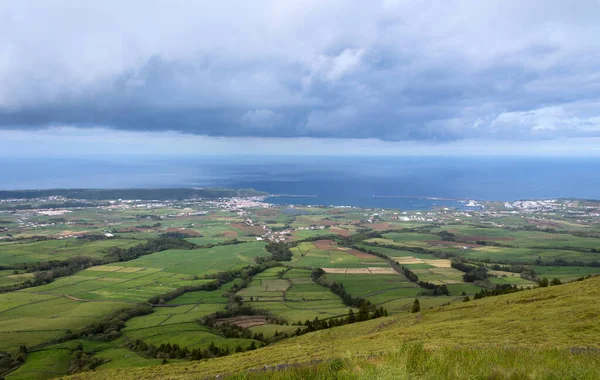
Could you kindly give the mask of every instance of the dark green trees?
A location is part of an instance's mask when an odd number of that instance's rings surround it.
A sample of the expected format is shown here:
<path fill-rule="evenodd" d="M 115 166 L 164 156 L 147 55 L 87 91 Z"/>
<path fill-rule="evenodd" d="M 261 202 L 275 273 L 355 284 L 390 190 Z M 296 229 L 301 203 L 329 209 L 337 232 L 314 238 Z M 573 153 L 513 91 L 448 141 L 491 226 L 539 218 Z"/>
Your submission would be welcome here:
<path fill-rule="evenodd" d="M 412 306 L 411 311 L 411 313 L 416 313 L 420 311 L 420 304 L 418 299 L 415 299 Z"/>

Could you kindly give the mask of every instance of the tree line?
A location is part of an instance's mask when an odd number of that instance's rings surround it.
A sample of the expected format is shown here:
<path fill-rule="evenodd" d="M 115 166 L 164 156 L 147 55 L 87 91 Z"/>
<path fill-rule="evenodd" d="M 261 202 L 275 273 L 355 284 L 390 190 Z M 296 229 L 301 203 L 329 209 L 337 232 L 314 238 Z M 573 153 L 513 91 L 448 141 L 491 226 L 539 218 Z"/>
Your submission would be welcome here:
<path fill-rule="evenodd" d="M 449 296 L 450 294 L 449 290 L 445 284 L 439 285 L 424 281 L 419 280 L 418 276 L 413 272 L 409 269 L 404 266 L 400 266 L 400 270 L 405 277 L 410 281 L 417 284 L 420 287 L 429 290 L 429 294 L 422 292 L 421 295 L 431 295 L 435 296 L 442 295 Z M 394 263 L 398 266 L 400 265 L 396 262 Z"/>
<path fill-rule="evenodd" d="M 311 332 L 345 325 L 379 318 L 384 316 L 388 316 L 387 310 L 382 307 L 378 308 L 372 307 L 366 302 L 359 307 L 358 313 L 355 314 L 353 310 L 349 308 L 347 316 L 336 318 L 319 319 L 317 316 L 312 320 L 306 320 L 303 325 L 307 327 L 304 328 L 299 327 L 292 336 L 299 336 Z M 297 325 L 302 324 L 299 321 Z"/>
<path fill-rule="evenodd" d="M 228 355 L 234 353 L 254 350 L 260 347 L 253 341 L 245 348 L 238 344 L 234 349 L 230 349 L 229 346 L 220 347 L 216 346 L 212 341 L 206 349 L 196 348 L 191 350 L 186 347 L 182 347 L 176 344 L 164 343 L 158 346 L 146 343 L 138 339 L 134 341 L 127 340 L 125 346 L 145 357 L 163 359 L 163 364 L 167 363 L 166 359 L 178 359 L 201 360 L 207 358 L 214 358 Z"/>

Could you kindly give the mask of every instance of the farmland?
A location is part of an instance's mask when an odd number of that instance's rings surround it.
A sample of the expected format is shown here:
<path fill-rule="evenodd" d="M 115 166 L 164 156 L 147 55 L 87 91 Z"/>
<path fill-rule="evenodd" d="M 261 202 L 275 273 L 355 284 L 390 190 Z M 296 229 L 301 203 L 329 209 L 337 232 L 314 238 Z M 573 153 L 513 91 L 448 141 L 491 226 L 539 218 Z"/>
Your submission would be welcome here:
<path fill-rule="evenodd" d="M 464 301 L 499 288 L 517 291 L 540 286 L 544 279 L 563 283 L 600 273 L 600 222 L 582 210 L 575 222 L 566 212 L 555 216 L 553 222 L 534 213 L 526 219 L 503 213 L 502 208 L 491 203 L 486 211 L 435 210 L 427 213 L 328 207 L 275 207 L 256 199 L 223 199 L 219 200 L 141 201 L 110 201 L 84 207 L 47 211 L 29 208 L 0 214 L 0 349 L 15 359 L 26 346 L 26 359 L 6 372 L 6 379 L 45 379 L 73 373 L 71 355 L 86 355 L 96 370 L 140 367 L 192 361 L 192 353 L 202 358 L 227 355 L 237 351 L 251 351 L 258 347 L 285 345 L 288 339 L 313 325 L 311 321 L 350 321 L 350 312 L 359 315 L 360 305 L 404 318 L 417 298 L 422 310 L 436 310 L 447 305 L 459 307 Z"/>
<path fill-rule="evenodd" d="M 273 268 L 255 277 L 249 286 L 238 293 L 247 302 L 257 309 L 265 309 L 274 315 L 285 319 L 291 322 L 302 321 L 319 317 L 320 319 L 342 315 L 348 313 L 348 307 L 341 302 L 339 297 L 326 288 L 312 281 L 311 276 L 311 271 L 300 269 L 292 269 L 285 272 L 280 279 L 277 274 L 281 269 Z"/>
<path fill-rule="evenodd" d="M 74 375 L 72 379 L 89 380 L 106 378 L 125 379 L 133 377 L 148 378 L 188 378 L 200 373 L 206 376 L 232 375 L 231 378 L 336 378 L 363 379 L 380 378 L 393 379 L 402 374 L 430 379 L 449 379 L 497 378 L 534 379 L 563 378 L 596 379 L 600 365 L 600 358 L 597 353 L 600 332 L 595 318 L 598 308 L 596 300 L 599 295 L 600 277 L 565 285 L 538 289 L 436 308 L 422 312 L 418 315 L 405 314 L 317 332 L 287 340 L 255 351 L 204 361 L 147 368 L 132 368 L 90 372 Z M 572 349 L 575 342 L 586 349 Z M 256 371 L 267 366 L 273 371 Z M 287 364 L 280 370 L 276 365 Z"/>

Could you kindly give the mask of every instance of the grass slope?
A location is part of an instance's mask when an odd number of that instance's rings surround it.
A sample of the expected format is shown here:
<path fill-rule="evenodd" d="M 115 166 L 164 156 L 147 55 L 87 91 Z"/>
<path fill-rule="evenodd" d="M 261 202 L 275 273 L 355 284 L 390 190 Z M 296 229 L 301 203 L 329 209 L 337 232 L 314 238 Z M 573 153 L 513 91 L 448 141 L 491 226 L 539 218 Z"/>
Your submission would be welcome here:
<path fill-rule="evenodd" d="M 205 361 L 144 368 L 118 369 L 84 373 L 72 376 L 73 379 L 154 379 L 163 378 L 176 379 L 197 378 L 238 373 L 252 369 L 281 364 L 306 363 L 317 360 L 330 360 L 313 368 L 294 368 L 279 372 L 237 374 L 237 378 L 250 378 L 268 375 L 283 378 L 490 378 L 596 378 L 600 370 L 600 329 L 599 318 L 600 276 L 583 281 L 554 287 L 531 290 L 428 310 L 419 313 L 379 319 L 317 332 L 284 341 L 258 350 Z M 364 358 L 370 355 L 378 355 L 373 358 Z"/>

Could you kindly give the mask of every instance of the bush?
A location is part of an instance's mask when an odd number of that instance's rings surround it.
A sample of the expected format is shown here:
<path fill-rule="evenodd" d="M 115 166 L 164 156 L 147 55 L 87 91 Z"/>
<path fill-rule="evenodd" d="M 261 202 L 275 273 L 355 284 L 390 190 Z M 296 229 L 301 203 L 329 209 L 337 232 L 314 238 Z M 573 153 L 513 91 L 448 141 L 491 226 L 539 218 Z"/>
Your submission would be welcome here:
<path fill-rule="evenodd" d="M 411 311 L 411 313 L 416 313 L 420 311 L 420 303 L 418 299 L 415 299 L 412 306 Z"/>

